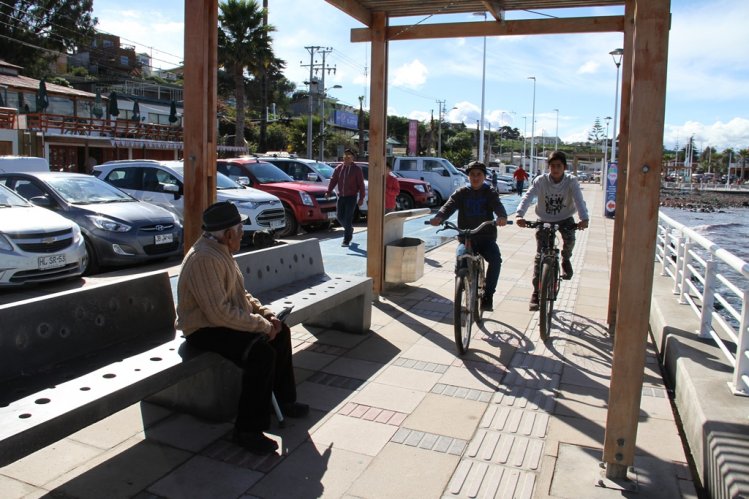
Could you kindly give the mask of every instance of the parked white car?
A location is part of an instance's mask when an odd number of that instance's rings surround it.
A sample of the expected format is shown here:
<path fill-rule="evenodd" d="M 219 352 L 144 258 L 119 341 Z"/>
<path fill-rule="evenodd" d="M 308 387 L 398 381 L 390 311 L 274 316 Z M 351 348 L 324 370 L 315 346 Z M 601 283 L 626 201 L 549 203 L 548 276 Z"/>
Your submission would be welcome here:
<path fill-rule="evenodd" d="M 184 205 L 184 170 L 182 161 L 124 160 L 108 162 L 94 167 L 94 173 L 97 177 L 139 199 L 165 208 L 173 212 L 183 221 Z M 249 217 L 244 226 L 244 238 L 247 242 L 254 232 L 264 230 L 277 231 L 285 226 L 284 208 L 279 198 L 271 194 L 249 187 L 243 186 L 223 174 L 216 172 L 217 191 L 216 196 L 218 201 L 229 201 L 236 205 L 240 212 Z"/>
<path fill-rule="evenodd" d="M 437 206 L 441 206 L 455 190 L 468 184 L 466 175 L 460 171 L 451 163 L 447 159 L 435 157 L 395 157 L 393 160 L 393 171 L 399 173 L 408 178 L 413 178 L 423 180 L 430 183 L 435 194 Z"/>
<path fill-rule="evenodd" d="M 43 282 L 80 276 L 85 269 L 87 256 L 83 237 L 77 224 L 49 210 L 35 206 L 10 189 L 0 183 L 0 261 L 0 286 L 17 286 L 29 283 Z"/>

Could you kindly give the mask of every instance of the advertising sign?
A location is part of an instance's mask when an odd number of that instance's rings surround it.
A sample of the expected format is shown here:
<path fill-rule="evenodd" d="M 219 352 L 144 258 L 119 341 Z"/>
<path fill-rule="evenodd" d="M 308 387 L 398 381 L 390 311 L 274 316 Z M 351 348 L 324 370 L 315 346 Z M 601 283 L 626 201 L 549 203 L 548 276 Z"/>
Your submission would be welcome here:
<path fill-rule="evenodd" d="M 409 129 L 408 146 L 408 150 L 410 155 L 417 155 L 418 153 L 417 143 L 418 143 L 418 120 L 409 120 Z"/>
<path fill-rule="evenodd" d="M 618 171 L 617 163 L 609 163 L 606 171 L 604 188 L 605 192 L 604 215 L 609 218 L 614 218 L 616 207 L 616 195 Z"/>
<path fill-rule="evenodd" d="M 353 130 L 358 130 L 358 115 L 354 113 L 346 111 L 340 110 L 334 110 L 334 122 L 337 127 Z"/>

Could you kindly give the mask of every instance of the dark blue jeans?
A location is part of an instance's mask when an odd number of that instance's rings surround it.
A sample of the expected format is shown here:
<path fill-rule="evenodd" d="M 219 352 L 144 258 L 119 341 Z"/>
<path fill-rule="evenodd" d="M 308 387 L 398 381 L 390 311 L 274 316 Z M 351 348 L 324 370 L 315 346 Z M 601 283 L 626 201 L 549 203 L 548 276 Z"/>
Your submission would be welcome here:
<path fill-rule="evenodd" d="M 488 264 L 486 272 L 485 289 L 484 296 L 488 298 L 492 298 L 496 290 L 502 262 L 501 254 L 498 246 L 495 240 L 484 238 L 480 238 L 472 240 L 472 246 L 475 252 L 481 255 Z M 462 243 L 458 245 L 456 253 L 459 256 L 465 253 L 465 247 Z"/>
<path fill-rule="evenodd" d="M 358 195 L 352 196 L 342 196 L 338 198 L 337 205 L 337 220 L 344 230 L 344 242 L 351 242 L 353 235 L 353 221 L 358 198 Z"/>
<path fill-rule="evenodd" d="M 518 195 L 521 196 L 522 196 L 523 191 L 524 181 L 522 180 L 517 180 L 516 183 L 516 190 Z"/>

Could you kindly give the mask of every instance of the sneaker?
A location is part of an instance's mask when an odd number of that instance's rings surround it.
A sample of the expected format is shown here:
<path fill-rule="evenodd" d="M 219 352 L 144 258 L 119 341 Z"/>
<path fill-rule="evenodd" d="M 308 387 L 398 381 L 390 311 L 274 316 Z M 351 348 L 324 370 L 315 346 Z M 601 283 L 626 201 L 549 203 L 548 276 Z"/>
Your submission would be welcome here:
<path fill-rule="evenodd" d="M 480 305 L 480 309 L 483 311 L 493 311 L 493 301 L 492 297 L 482 297 Z"/>
<path fill-rule="evenodd" d="M 297 402 L 292 402 L 290 403 L 285 403 L 280 406 L 282 412 L 284 416 L 291 418 L 302 418 L 306 417 L 309 413 L 309 405 Z"/>
<path fill-rule="evenodd" d="M 569 280 L 572 278 L 573 274 L 573 270 L 572 265 L 569 259 L 563 259 L 562 262 L 562 268 L 563 272 L 561 277 L 565 280 Z"/>
<path fill-rule="evenodd" d="M 529 311 L 535 311 L 539 310 L 539 302 L 538 293 L 534 292 L 530 300 L 529 305 Z"/>
<path fill-rule="evenodd" d="M 343 241 L 341 244 L 341 247 L 347 247 L 351 244 L 347 241 Z"/>
<path fill-rule="evenodd" d="M 274 440 L 267 437 L 260 431 L 247 431 L 235 429 L 233 436 L 234 442 L 254 454 L 263 455 L 275 453 L 278 448 L 278 443 Z"/>

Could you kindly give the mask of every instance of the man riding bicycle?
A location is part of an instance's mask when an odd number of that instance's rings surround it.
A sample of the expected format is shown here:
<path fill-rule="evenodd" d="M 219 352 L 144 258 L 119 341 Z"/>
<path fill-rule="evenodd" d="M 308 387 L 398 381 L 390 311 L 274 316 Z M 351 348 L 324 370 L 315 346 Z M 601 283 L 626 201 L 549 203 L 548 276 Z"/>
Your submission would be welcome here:
<path fill-rule="evenodd" d="M 586 205 L 578 182 L 575 178 L 565 175 L 567 163 L 566 155 L 560 151 L 552 151 L 549 155 L 547 161 L 549 172 L 535 178 L 523 197 L 516 211 L 516 222 L 519 227 L 526 227 L 526 222 L 523 218 L 534 197 L 538 198 L 535 211 L 540 222 L 557 224 L 563 240 L 562 257 L 562 279 L 569 280 L 573 275 L 572 265 L 570 260 L 575 243 L 575 229 L 582 230 L 587 229 L 589 217 Z M 528 310 L 534 311 L 539 309 L 538 288 L 538 270 L 542 241 L 537 232 L 537 251 L 534 262 L 533 291 Z M 577 211 L 580 221 L 576 224 L 572 215 Z"/>
<path fill-rule="evenodd" d="M 470 182 L 470 187 L 462 187 L 456 190 L 438 212 L 430 221 L 431 225 L 438 226 L 458 209 L 458 227 L 462 229 L 474 229 L 486 221 L 491 221 L 497 215 L 497 226 L 505 226 L 507 222 L 507 213 L 499 198 L 498 191 L 485 182 L 488 168 L 482 163 L 475 161 L 469 164 L 466 169 Z M 473 249 L 484 258 L 488 265 L 485 286 L 485 291 L 480 306 L 482 311 L 493 311 L 493 298 L 500 273 L 502 260 L 499 248 L 496 242 L 497 236 L 496 226 L 493 225 L 486 228 L 472 239 Z M 457 252 L 459 256 L 465 252 L 465 247 L 461 239 Z"/>

